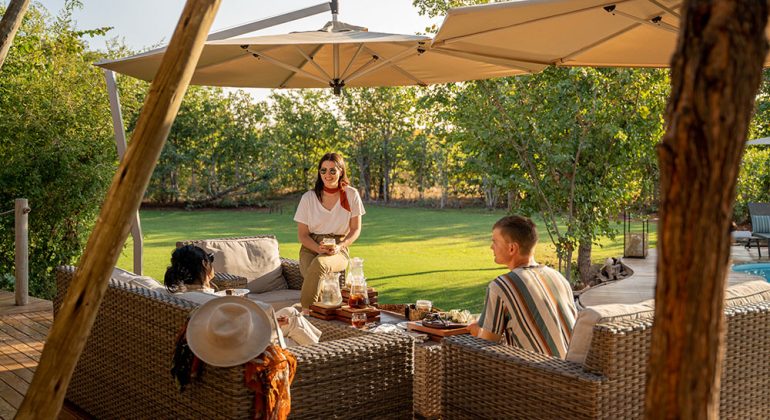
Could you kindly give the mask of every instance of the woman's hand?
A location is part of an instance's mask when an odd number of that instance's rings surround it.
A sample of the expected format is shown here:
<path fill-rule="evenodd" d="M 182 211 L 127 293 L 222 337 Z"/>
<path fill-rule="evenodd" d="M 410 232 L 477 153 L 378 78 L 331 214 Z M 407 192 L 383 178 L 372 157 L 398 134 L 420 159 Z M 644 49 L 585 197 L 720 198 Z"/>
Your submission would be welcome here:
<path fill-rule="evenodd" d="M 340 249 L 340 245 L 334 244 L 336 245 L 319 245 L 319 254 L 332 255 L 339 253 Z"/>

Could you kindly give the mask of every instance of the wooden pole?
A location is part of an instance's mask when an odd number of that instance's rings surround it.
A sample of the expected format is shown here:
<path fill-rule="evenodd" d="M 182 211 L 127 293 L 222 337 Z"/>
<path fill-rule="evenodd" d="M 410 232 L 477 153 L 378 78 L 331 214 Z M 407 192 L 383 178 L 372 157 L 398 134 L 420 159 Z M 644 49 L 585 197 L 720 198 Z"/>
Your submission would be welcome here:
<path fill-rule="evenodd" d="M 661 177 L 661 192 L 655 314 L 647 379 L 645 414 L 648 419 L 716 419 L 719 415 L 720 379 L 724 348 L 725 319 L 723 305 L 730 251 L 729 230 L 736 190 L 736 181 L 767 48 L 765 33 L 768 15 L 767 1 L 745 0 L 688 0 L 683 4 L 680 37 L 671 68 L 671 94 L 666 112 L 667 129 L 658 151 Z"/>
<path fill-rule="evenodd" d="M 0 69 L 1 69 L 17 31 L 20 26 L 29 4 L 30 0 L 11 0 L 9 5 L 0 21 Z"/>
<path fill-rule="evenodd" d="M 206 37 L 219 5 L 220 0 L 188 0 L 150 89 L 127 152 L 114 177 L 95 227 L 90 236 L 77 270 L 47 339 L 40 361 L 29 389 L 17 414 L 16 419 L 57 418 L 73 371 L 89 334 L 108 284 L 108 280 L 130 228 L 132 219 L 138 209 L 139 205 L 201 53 Z"/>
<path fill-rule="evenodd" d="M 15 303 L 18 306 L 23 306 L 28 304 L 29 297 L 28 294 L 28 280 L 29 276 L 28 265 L 28 214 L 30 210 L 27 199 L 21 198 L 15 200 Z"/>

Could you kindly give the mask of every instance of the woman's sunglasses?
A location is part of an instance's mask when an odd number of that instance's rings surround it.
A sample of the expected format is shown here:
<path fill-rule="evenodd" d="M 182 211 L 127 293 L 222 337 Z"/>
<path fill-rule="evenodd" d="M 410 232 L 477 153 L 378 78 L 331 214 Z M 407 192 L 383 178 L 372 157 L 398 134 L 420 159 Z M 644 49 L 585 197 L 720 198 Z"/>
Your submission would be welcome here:
<path fill-rule="evenodd" d="M 213 263 L 214 261 L 214 253 L 207 253 L 206 256 L 207 260 L 209 263 Z"/>
<path fill-rule="evenodd" d="M 338 171 L 336 168 L 332 168 L 328 170 L 328 171 L 331 175 L 335 175 L 339 172 Z M 321 175 L 325 175 L 327 173 L 327 168 L 322 168 L 318 171 Z"/>

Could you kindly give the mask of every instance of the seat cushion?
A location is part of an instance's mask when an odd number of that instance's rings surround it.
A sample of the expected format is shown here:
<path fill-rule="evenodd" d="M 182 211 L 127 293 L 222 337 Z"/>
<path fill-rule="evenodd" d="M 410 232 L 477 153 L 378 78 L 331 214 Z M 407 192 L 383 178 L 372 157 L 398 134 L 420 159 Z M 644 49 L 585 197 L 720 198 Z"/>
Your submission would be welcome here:
<path fill-rule="evenodd" d="M 632 320 L 644 318 L 651 318 L 654 314 L 654 300 L 649 300 L 635 304 L 614 304 L 598 305 L 586 308 L 578 313 L 572 336 L 566 357 L 567 360 L 582 364 L 585 360 L 587 354 L 593 337 L 593 329 L 596 324 L 600 323 L 624 320 Z"/>
<path fill-rule="evenodd" d="M 584 362 L 590 346 L 593 334 L 593 328 L 596 324 L 621 320 L 629 320 L 654 317 L 654 300 L 649 300 L 638 304 L 612 304 L 589 307 L 580 312 L 579 311 L 566 359 L 580 364 Z M 760 280 L 735 284 L 727 288 L 725 294 L 725 309 L 757 303 L 770 300 L 770 283 Z"/>
<path fill-rule="evenodd" d="M 269 304 L 276 310 L 291 306 L 296 303 L 300 302 L 301 291 L 292 289 L 284 289 L 282 290 L 276 290 L 258 294 L 252 293 L 248 295 L 249 298 Z"/>
<path fill-rule="evenodd" d="M 140 287 L 162 293 L 167 293 L 167 290 L 165 286 L 153 278 L 146 276 L 140 276 L 128 271 L 115 267 L 111 276 L 111 278 L 124 283 L 130 284 L 136 287 Z"/>
<path fill-rule="evenodd" d="M 205 240 L 194 243 L 205 250 L 214 254 L 214 261 L 213 265 L 215 271 L 238 275 L 247 279 L 247 288 L 253 293 L 260 293 L 288 288 L 287 284 L 282 274 L 278 243 L 275 237 L 267 236 L 236 239 Z"/>

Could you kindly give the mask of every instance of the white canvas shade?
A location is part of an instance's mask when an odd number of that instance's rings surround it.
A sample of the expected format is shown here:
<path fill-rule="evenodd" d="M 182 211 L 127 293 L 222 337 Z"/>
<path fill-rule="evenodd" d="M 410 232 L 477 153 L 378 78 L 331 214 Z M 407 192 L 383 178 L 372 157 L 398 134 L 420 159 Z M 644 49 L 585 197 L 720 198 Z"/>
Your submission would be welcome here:
<path fill-rule="evenodd" d="M 680 0 L 620 0 L 615 2 L 604 0 L 526 0 L 450 9 L 431 46 L 446 53 L 490 61 L 511 60 L 538 65 L 610 67 L 668 67 L 676 46 L 680 22 Z"/>
<path fill-rule="evenodd" d="M 510 60 L 506 62 L 489 63 L 470 57 L 462 57 L 430 51 L 431 37 L 370 32 L 363 28 L 332 21 L 323 30 L 296 33 L 207 41 L 191 82 L 196 85 L 249 88 L 328 88 L 382 86 L 424 85 L 507 76 L 540 71 L 544 66 Z M 161 50 L 122 59 L 97 63 L 101 67 L 148 81 L 152 80 L 160 64 L 163 54 Z"/>

